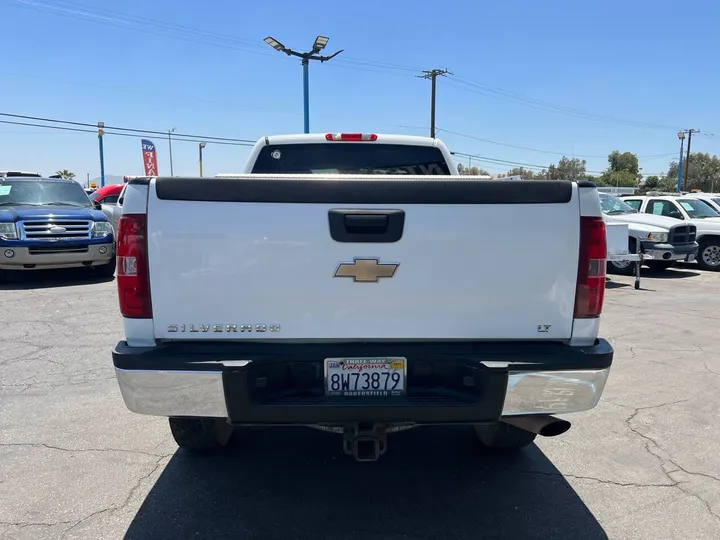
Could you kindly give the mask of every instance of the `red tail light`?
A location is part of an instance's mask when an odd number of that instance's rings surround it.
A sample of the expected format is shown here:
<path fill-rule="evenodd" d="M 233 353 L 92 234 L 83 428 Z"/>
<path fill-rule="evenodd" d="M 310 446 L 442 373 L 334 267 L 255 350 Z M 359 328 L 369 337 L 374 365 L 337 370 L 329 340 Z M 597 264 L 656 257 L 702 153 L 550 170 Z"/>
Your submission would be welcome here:
<path fill-rule="evenodd" d="M 350 133 L 341 133 L 337 134 L 329 133 L 325 135 L 326 141 L 346 141 L 350 142 L 365 141 L 376 141 L 378 137 L 376 134 Z"/>
<path fill-rule="evenodd" d="M 122 316 L 128 318 L 152 318 L 152 308 L 149 281 L 147 247 L 147 218 L 145 214 L 128 214 L 120 217 L 117 234 L 117 279 L 120 309 Z"/>
<path fill-rule="evenodd" d="M 574 314 L 574 318 L 596 318 L 601 314 L 604 299 L 606 272 L 607 244 L 605 223 L 601 217 L 581 217 L 580 252 L 577 278 Z"/>

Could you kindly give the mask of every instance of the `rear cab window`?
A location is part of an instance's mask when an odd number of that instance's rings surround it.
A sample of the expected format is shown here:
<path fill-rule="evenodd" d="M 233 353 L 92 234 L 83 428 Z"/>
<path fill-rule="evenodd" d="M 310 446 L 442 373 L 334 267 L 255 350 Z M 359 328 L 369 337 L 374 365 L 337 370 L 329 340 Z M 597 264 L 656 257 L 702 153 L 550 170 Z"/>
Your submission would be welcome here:
<path fill-rule="evenodd" d="M 119 194 L 117 195 L 109 195 L 101 199 L 100 202 L 103 204 L 111 205 L 116 203 L 117 202 L 119 198 Z"/>
<path fill-rule="evenodd" d="M 431 175 L 451 175 L 450 169 L 441 150 L 433 146 L 420 146 L 393 144 L 352 143 L 312 144 L 289 144 L 269 145 L 262 148 L 253 166 L 252 174 L 314 174 Z"/>
<path fill-rule="evenodd" d="M 642 206 L 642 200 L 634 200 L 622 199 L 626 204 L 638 211 L 639 211 L 641 206 Z"/>

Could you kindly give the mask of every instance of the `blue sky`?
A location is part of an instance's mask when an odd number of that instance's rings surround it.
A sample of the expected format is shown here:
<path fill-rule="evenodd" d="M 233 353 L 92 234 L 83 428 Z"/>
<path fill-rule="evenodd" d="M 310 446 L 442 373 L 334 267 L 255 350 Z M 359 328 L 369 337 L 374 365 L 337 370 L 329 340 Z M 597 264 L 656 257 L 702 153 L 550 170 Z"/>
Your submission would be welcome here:
<path fill-rule="evenodd" d="M 538 165 L 556 162 L 561 156 L 550 152 L 587 157 L 589 171 L 603 171 L 610 150 L 637 152 L 644 174 L 662 173 L 679 149 L 676 128 L 694 128 L 718 135 L 695 135 L 692 150 L 720 153 L 720 73 L 717 69 L 716 29 L 720 21 L 720 4 L 707 0 L 680 3 L 661 0 L 585 2 L 561 0 L 549 2 L 506 0 L 502 2 L 371 0 L 312 4 L 279 0 L 272 3 L 174 0 L 138 1 L 0 0 L 3 43 L 0 94 L 0 112 L 159 131 L 175 127 L 179 133 L 254 140 L 266 134 L 302 132 L 302 74 L 299 60 L 277 53 L 261 41 L 270 34 L 294 49 L 309 48 L 318 33 L 331 37 L 326 52 L 345 51 L 329 63 L 310 65 L 310 131 L 356 131 L 428 135 L 430 83 L 415 76 L 423 69 L 448 68 L 454 75 L 438 81 L 437 123 L 439 135 L 453 150 L 501 160 Z M 49 173 L 65 167 L 81 178 L 100 175 L 96 135 L 0 123 L 0 169 L 16 168 Z M 140 138 L 108 135 L 105 139 L 106 174 L 142 174 Z M 209 144 L 204 153 L 205 175 L 238 171 L 247 156 L 247 147 Z M 174 174 L 197 175 L 197 143 L 173 143 Z M 161 174 L 169 174 L 167 140 L 154 134 Z M 503 172 L 512 166 L 473 160 L 491 172 Z M 1 121 L 36 122 L 0 116 Z M 603 122 L 595 114 L 616 117 Z"/>

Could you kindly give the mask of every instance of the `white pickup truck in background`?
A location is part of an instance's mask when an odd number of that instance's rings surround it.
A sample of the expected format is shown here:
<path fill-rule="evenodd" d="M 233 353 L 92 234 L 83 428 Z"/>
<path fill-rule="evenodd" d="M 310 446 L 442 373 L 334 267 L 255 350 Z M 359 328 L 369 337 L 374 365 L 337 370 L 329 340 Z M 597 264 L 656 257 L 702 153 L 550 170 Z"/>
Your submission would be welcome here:
<path fill-rule="evenodd" d="M 429 424 L 472 424 L 482 442 L 489 447 L 518 448 L 531 444 L 537 435 L 556 436 L 570 429 L 570 423 L 552 415 L 589 410 L 599 402 L 612 364 L 613 347 L 598 336 L 605 286 L 606 232 L 596 188 L 589 182 L 549 181 L 494 181 L 451 178 L 453 167 L 443 143 L 430 139 L 397 144 L 397 136 L 307 136 L 313 143 L 283 142 L 273 136 L 259 141 L 251 173 L 232 178 L 142 178 L 129 181 L 118 229 L 118 292 L 126 337 L 112 351 L 116 376 L 127 407 L 136 413 L 168 417 L 174 438 L 180 447 L 201 452 L 226 445 L 236 426 L 311 426 L 342 434 L 344 452 L 362 461 L 374 461 L 386 451 L 389 432 Z M 495 264 L 517 258 L 520 252 L 526 264 Z"/>
<path fill-rule="evenodd" d="M 696 260 L 699 267 L 704 270 L 720 271 L 720 212 L 716 211 L 711 205 L 695 197 L 669 195 L 654 195 L 638 196 L 634 195 L 623 198 L 624 202 L 646 217 L 658 217 L 669 218 L 682 229 L 693 232 L 694 239 L 699 244 Z"/>
<path fill-rule="evenodd" d="M 600 193 L 601 207 L 608 225 L 620 223 L 628 224 L 629 232 L 626 248 L 632 255 L 642 252 L 645 265 L 654 270 L 666 270 L 679 261 L 693 261 L 698 253 L 699 245 L 696 239 L 696 227 L 665 216 L 641 213 L 621 199 L 605 193 Z M 618 259 L 608 260 L 608 272 L 630 276 L 635 273 L 634 264 L 630 259 Z"/>

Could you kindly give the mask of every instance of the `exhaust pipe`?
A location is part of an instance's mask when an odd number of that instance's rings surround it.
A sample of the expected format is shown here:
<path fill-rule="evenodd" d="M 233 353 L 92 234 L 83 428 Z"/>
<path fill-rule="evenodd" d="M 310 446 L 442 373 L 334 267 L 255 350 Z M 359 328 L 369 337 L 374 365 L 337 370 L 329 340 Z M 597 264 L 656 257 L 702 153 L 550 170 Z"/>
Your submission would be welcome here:
<path fill-rule="evenodd" d="M 551 416 L 539 415 L 528 415 L 526 416 L 514 416 L 502 417 L 501 421 L 521 429 L 546 437 L 551 437 L 560 435 L 568 431 L 572 424 L 568 421 Z"/>

